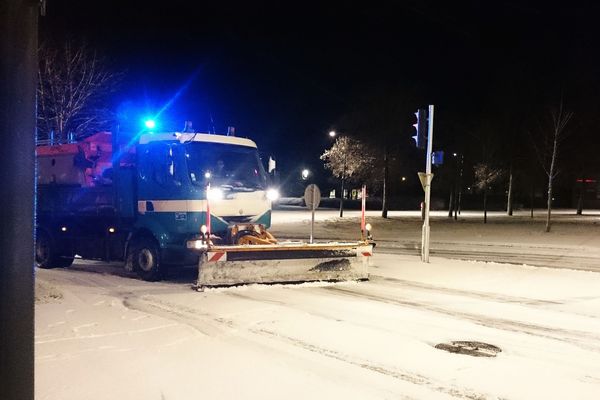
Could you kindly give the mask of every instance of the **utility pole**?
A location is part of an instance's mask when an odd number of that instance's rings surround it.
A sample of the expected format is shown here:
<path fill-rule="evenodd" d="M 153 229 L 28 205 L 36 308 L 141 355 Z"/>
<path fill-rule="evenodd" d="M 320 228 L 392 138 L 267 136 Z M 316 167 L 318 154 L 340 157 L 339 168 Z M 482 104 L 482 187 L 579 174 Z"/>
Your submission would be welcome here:
<path fill-rule="evenodd" d="M 34 221 L 36 105 L 38 15 L 43 4 L 38 0 L 13 0 L 0 3 L 0 174 L 2 205 L 0 213 L 0 318 L 2 325 L 0 332 L 0 375 L 2 400 L 29 400 L 34 398 Z"/>
<path fill-rule="evenodd" d="M 455 183 L 453 181 L 450 187 L 449 199 L 448 208 L 448 218 L 451 218 L 452 216 L 453 211 L 454 207 L 455 199 L 454 193 L 456 184 Z M 456 178 L 456 173 L 454 178 L 455 180 Z"/>
<path fill-rule="evenodd" d="M 431 187 L 431 183 L 433 176 L 431 172 L 432 158 L 433 129 L 434 109 L 434 105 L 429 105 L 428 120 L 428 135 L 426 159 L 426 170 L 424 182 L 425 196 L 425 216 L 422 231 L 422 246 L 421 253 L 422 261 L 428 263 L 429 261 L 430 239 L 430 234 L 429 215 L 430 209 Z"/>
<path fill-rule="evenodd" d="M 462 192 L 463 169 L 464 163 L 464 154 L 462 153 L 459 155 L 461 156 L 460 163 L 460 170 L 457 187 L 458 185 L 458 191 L 457 189 L 458 194 L 457 201 L 455 201 L 454 214 L 454 220 L 457 220 L 457 214 L 460 214 L 461 210 Z"/>

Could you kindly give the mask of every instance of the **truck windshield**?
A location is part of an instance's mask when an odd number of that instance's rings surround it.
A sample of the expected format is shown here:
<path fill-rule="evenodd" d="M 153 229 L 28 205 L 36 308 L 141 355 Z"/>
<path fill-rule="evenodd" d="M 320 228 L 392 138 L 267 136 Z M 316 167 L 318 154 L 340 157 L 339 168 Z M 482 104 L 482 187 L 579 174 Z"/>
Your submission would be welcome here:
<path fill-rule="evenodd" d="M 199 142 L 194 142 L 186 145 L 186 157 L 191 181 L 195 184 L 204 186 L 209 182 L 213 185 L 224 187 L 233 190 L 265 190 L 267 185 L 265 172 L 259 158 L 257 149 L 249 147 L 227 144 Z"/>

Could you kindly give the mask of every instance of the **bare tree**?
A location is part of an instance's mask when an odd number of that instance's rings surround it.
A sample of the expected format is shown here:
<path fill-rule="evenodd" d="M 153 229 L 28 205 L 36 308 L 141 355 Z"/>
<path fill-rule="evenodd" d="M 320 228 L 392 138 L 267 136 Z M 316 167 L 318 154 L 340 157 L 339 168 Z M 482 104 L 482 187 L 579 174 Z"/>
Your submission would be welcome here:
<path fill-rule="evenodd" d="M 38 91 L 38 138 L 45 138 L 55 137 L 59 140 L 65 139 L 70 135 L 78 137 L 100 130 L 110 128 L 111 115 L 106 106 L 106 98 L 115 88 L 118 75 L 109 70 L 104 59 L 84 44 L 75 44 L 71 42 L 67 42 L 59 47 L 53 47 L 45 43 L 39 48 Z"/>
<path fill-rule="evenodd" d="M 541 130 L 541 139 L 538 144 L 534 139 L 534 146 L 540 163 L 548 178 L 547 193 L 548 197 L 547 202 L 546 232 L 550 232 L 551 226 L 551 215 L 554 178 L 558 175 L 557 161 L 560 143 L 564 139 L 567 125 L 573 116 L 573 112 L 568 112 L 564 110 L 562 98 L 558 107 L 550 112 L 550 123 L 548 127 Z"/>
<path fill-rule="evenodd" d="M 325 162 L 325 168 L 331 171 L 333 176 L 341 179 L 340 213 L 340 217 L 343 217 L 344 183 L 348 180 L 362 183 L 366 182 L 373 171 L 373 166 L 375 163 L 375 157 L 372 151 L 367 148 L 361 141 L 347 136 L 343 136 L 337 138 L 332 147 L 324 152 L 319 158 Z"/>
<path fill-rule="evenodd" d="M 472 155 L 471 159 L 478 159 L 479 161 L 473 165 L 474 178 L 473 185 L 474 189 L 483 193 L 484 223 L 487 223 L 487 202 L 488 192 L 496 181 L 502 177 L 503 173 L 501 169 L 492 166 L 500 164 L 496 155 L 500 147 L 499 140 L 499 136 L 491 119 L 483 119 L 471 130 L 467 130 L 467 134 L 472 137 L 479 146 L 473 146 L 472 150 L 479 152 L 479 156 Z"/>
<path fill-rule="evenodd" d="M 500 179 L 503 173 L 501 169 L 494 168 L 486 163 L 479 163 L 474 166 L 474 179 L 475 177 L 474 185 L 478 190 L 483 192 L 483 201 L 484 219 L 484 223 L 487 223 L 487 197 L 488 191 L 495 182 Z"/>

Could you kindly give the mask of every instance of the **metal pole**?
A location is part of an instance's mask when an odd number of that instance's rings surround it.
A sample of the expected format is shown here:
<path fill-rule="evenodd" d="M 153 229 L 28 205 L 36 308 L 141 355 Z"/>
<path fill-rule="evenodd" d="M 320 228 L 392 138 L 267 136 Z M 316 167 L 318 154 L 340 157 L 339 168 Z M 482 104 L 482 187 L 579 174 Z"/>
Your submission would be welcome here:
<path fill-rule="evenodd" d="M 112 153 L 111 157 L 112 165 L 112 174 L 113 196 L 113 204 L 117 217 L 117 229 L 120 229 L 121 225 L 121 210 L 122 210 L 120 198 L 119 199 L 120 175 L 121 153 L 119 144 L 120 136 L 120 126 L 117 122 L 114 127 L 113 132 L 111 132 L 111 139 Z"/>
<path fill-rule="evenodd" d="M 343 217 L 343 212 L 344 192 L 344 183 L 346 168 L 346 153 L 344 153 L 344 157 L 343 170 L 341 181 L 341 187 L 340 206 L 340 218 Z"/>
<path fill-rule="evenodd" d="M 422 232 L 422 262 L 429 262 L 429 242 L 430 236 L 429 215 L 430 207 L 431 187 L 432 173 L 431 175 L 432 153 L 433 130 L 434 106 L 429 104 L 428 123 L 428 137 L 426 161 L 426 172 L 425 195 L 425 217 Z"/>
<path fill-rule="evenodd" d="M 1 399 L 6 400 L 28 400 L 34 398 L 34 230 L 36 102 L 38 27 L 39 0 L 13 0 L 0 3 L 0 174 L 2 205 L 0 209 L 0 309 L 0 365 Z"/>
<path fill-rule="evenodd" d="M 361 196 L 361 239 L 365 241 L 366 219 L 365 213 L 366 209 L 366 185 L 362 185 Z"/>
<path fill-rule="evenodd" d="M 207 228 L 207 244 L 210 244 L 211 232 L 211 221 L 210 206 L 209 193 L 211 189 L 210 188 L 210 183 L 208 183 L 206 190 L 206 212 L 205 221 Z"/>
<path fill-rule="evenodd" d="M 312 205 L 311 210 L 312 208 L 311 223 L 311 230 L 309 243 L 311 244 L 313 243 L 314 231 L 314 226 L 315 212 L 316 206 L 315 208 L 316 200 L 315 196 L 316 192 L 317 191 L 313 188 L 311 196 L 312 201 Z"/>
<path fill-rule="evenodd" d="M 450 188 L 449 200 L 448 207 L 448 217 L 451 218 L 452 216 L 454 205 L 455 200 L 454 199 L 454 183 L 453 183 Z"/>
<path fill-rule="evenodd" d="M 388 189 L 387 185 L 388 177 L 388 162 L 389 164 L 388 155 L 388 148 L 387 145 L 384 154 L 384 164 L 383 177 L 382 200 L 382 218 L 388 218 L 388 209 L 387 194 Z"/>
<path fill-rule="evenodd" d="M 461 164 L 459 177 L 459 181 L 458 188 L 459 186 L 458 193 L 458 203 L 456 208 L 455 209 L 454 218 L 456 221 L 457 217 L 457 213 L 460 214 L 462 205 L 461 206 L 462 196 L 462 188 L 463 172 L 464 158 L 464 154 L 461 154 Z"/>

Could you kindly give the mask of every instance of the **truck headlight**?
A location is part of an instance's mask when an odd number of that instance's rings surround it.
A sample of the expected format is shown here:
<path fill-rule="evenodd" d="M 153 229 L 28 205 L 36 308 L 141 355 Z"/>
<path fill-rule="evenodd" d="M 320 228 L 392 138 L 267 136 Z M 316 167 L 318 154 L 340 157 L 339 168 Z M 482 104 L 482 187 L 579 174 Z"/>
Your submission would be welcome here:
<path fill-rule="evenodd" d="M 366 235 L 367 240 L 371 240 L 373 239 L 372 232 L 371 234 L 372 227 L 370 223 L 368 223 L 365 225 Z"/>
<path fill-rule="evenodd" d="M 211 188 L 207 190 L 207 198 L 210 200 L 221 200 L 224 198 L 224 194 L 222 190 L 219 188 Z"/>
<path fill-rule="evenodd" d="M 266 194 L 267 198 L 271 201 L 276 201 L 280 196 L 279 191 L 276 189 L 268 189 Z"/>

